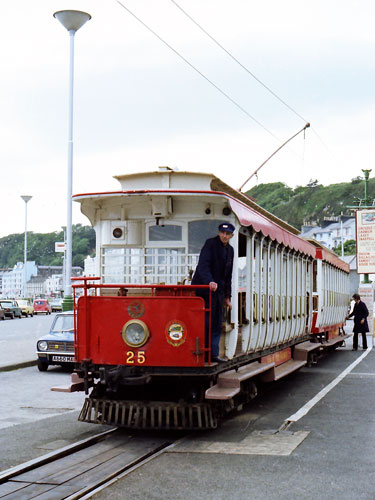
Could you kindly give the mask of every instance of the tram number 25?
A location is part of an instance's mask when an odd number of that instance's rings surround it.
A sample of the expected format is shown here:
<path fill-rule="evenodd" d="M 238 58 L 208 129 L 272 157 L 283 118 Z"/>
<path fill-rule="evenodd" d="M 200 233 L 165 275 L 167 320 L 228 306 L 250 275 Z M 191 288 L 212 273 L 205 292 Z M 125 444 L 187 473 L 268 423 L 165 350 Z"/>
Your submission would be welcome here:
<path fill-rule="evenodd" d="M 145 363 L 146 359 L 145 355 L 145 351 L 140 351 L 136 352 L 132 351 L 127 351 L 126 354 L 126 364 L 141 364 Z"/>

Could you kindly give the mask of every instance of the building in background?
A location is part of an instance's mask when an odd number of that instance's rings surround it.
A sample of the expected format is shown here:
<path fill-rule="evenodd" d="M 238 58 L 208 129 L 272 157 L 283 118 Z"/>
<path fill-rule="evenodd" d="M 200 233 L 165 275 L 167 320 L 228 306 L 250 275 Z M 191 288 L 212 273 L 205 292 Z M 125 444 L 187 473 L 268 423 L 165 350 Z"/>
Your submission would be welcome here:
<path fill-rule="evenodd" d="M 25 289 L 27 298 L 59 296 L 63 293 L 63 266 L 37 266 L 34 261 L 30 262 L 28 260 L 26 268 L 26 285 Z M 23 284 L 23 273 L 24 263 L 18 262 L 12 269 L 0 270 L 0 297 L 5 298 L 18 298 L 22 296 Z M 72 276 L 82 276 L 82 268 L 76 265 L 72 270 Z"/>
<path fill-rule="evenodd" d="M 24 262 L 17 262 L 12 269 L 6 271 L 2 273 L 1 286 L 1 296 L 14 298 L 22 296 L 24 273 Z M 37 274 L 37 267 L 34 261 L 28 261 L 26 267 L 26 283 L 32 276 Z"/>
<path fill-rule="evenodd" d="M 305 224 L 301 229 L 301 236 L 305 239 L 313 239 L 330 249 L 336 248 L 343 241 L 344 243 L 349 240 L 356 240 L 355 225 L 355 218 L 350 216 L 341 216 L 339 217 L 330 218 L 324 220 L 321 226 L 314 224 Z"/>

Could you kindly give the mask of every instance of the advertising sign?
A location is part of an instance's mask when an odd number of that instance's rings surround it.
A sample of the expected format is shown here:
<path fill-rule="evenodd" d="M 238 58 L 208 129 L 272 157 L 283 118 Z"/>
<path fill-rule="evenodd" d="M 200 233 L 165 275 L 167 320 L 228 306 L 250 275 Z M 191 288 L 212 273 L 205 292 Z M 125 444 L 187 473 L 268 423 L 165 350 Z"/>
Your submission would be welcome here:
<path fill-rule="evenodd" d="M 374 295 L 374 291 L 371 284 L 361 284 L 359 288 L 359 294 L 362 300 L 366 305 L 369 311 L 369 315 L 367 319 L 370 332 L 371 335 L 373 336 L 375 332 L 374 327 L 374 322 L 373 318 L 374 310 L 374 301 L 373 299 Z"/>
<path fill-rule="evenodd" d="M 369 274 L 375 273 L 375 209 L 371 210 L 356 210 L 356 235 L 357 257 L 357 274 Z"/>
<path fill-rule="evenodd" d="M 66 248 L 66 244 L 63 242 L 55 242 L 55 252 L 64 252 Z"/>

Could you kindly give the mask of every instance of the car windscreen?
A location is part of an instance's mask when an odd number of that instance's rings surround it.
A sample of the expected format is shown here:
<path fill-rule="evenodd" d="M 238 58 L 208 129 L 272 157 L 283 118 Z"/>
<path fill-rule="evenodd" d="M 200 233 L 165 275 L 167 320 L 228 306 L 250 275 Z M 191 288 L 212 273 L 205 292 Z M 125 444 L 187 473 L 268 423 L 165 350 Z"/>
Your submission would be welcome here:
<path fill-rule="evenodd" d="M 41 306 L 47 304 L 46 301 L 37 300 L 35 301 L 34 302 L 35 305 L 39 305 Z"/>
<path fill-rule="evenodd" d="M 12 307 L 12 303 L 10 302 L 2 302 L 0 303 L 3 308 Z"/>
<path fill-rule="evenodd" d="M 51 331 L 55 332 L 64 331 L 74 331 L 74 320 L 73 315 L 69 316 L 57 316 L 54 324 L 51 330 Z"/>

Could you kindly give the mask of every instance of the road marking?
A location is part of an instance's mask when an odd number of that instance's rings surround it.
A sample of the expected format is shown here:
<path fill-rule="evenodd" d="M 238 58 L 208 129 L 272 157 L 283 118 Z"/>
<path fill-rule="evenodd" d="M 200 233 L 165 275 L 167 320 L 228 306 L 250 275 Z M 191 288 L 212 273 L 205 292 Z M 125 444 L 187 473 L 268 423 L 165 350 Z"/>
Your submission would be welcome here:
<path fill-rule="evenodd" d="M 296 412 L 286 419 L 284 423 L 284 428 L 292 423 L 296 422 L 302 418 L 323 398 L 338 384 L 369 354 L 372 349 L 372 345 L 359 357 L 340 374 L 329 384 L 323 389 L 313 398 L 309 401 Z"/>

